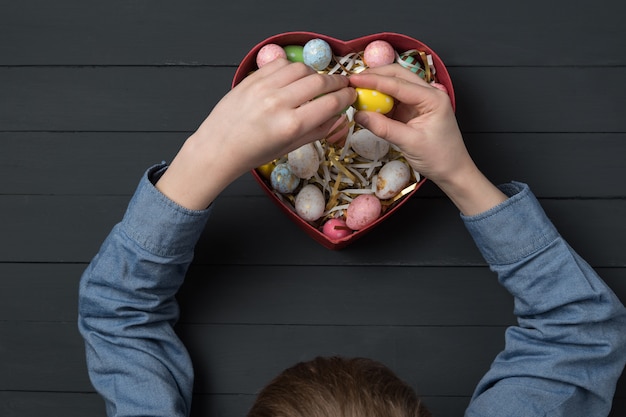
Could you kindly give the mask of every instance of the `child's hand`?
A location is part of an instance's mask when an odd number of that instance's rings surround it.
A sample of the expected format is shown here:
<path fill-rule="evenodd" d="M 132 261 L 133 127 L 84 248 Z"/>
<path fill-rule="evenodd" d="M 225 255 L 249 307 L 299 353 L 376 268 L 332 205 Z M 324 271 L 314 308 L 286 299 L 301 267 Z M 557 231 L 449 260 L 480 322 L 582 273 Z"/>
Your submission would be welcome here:
<path fill-rule="evenodd" d="M 178 203 L 189 208 L 204 208 L 231 182 L 245 172 L 285 154 L 307 143 L 324 137 L 337 119 L 342 110 L 354 102 L 356 95 L 354 89 L 348 86 L 348 80 L 345 76 L 319 74 L 303 64 L 280 59 L 267 64 L 246 78 L 220 101 L 195 133 L 190 137 L 157 185 L 162 192 Z"/>
<path fill-rule="evenodd" d="M 396 64 L 368 70 L 360 74 L 351 76 L 350 83 L 356 87 L 368 88 L 377 90 L 394 97 L 397 106 L 386 116 L 369 112 L 358 112 L 355 117 L 356 121 L 376 134 L 399 146 L 414 169 L 435 182 L 446 179 L 466 163 L 469 158 L 466 150 L 447 94 L 431 86 L 414 73 Z"/>
<path fill-rule="evenodd" d="M 483 176 L 474 163 L 466 149 L 448 95 L 444 92 L 431 86 L 414 73 L 395 64 L 371 69 L 350 77 L 350 85 L 376 90 L 394 97 L 397 106 L 387 115 L 361 111 L 356 113 L 355 121 L 379 136 L 398 146 L 414 169 L 434 182 L 445 192 L 464 214 L 475 214 L 492 207 L 505 199 L 504 195 Z"/>

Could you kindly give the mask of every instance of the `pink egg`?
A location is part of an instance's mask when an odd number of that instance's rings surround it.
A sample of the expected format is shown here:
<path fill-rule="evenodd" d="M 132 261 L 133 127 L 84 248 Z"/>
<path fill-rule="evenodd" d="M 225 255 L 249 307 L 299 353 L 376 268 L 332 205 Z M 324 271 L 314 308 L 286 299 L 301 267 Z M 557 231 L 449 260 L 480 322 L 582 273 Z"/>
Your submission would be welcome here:
<path fill-rule="evenodd" d="M 353 233 L 347 226 L 346 223 L 343 219 L 336 218 L 332 218 L 327 221 L 324 225 L 322 230 L 324 234 L 331 239 L 339 239 L 347 236 Z"/>
<path fill-rule="evenodd" d="M 264 65 L 278 58 L 287 58 L 286 52 L 281 46 L 274 44 L 267 44 L 261 48 L 257 54 L 256 61 L 258 68 L 260 68 Z"/>
<path fill-rule="evenodd" d="M 377 40 L 368 44 L 363 53 L 363 59 L 368 66 L 373 68 L 390 64 L 394 62 L 396 57 L 395 51 L 392 45 L 385 41 L 381 40 Z"/>
<path fill-rule="evenodd" d="M 382 206 L 380 201 L 376 196 L 369 194 L 364 194 L 356 197 L 350 204 L 347 209 L 346 222 L 347 226 L 353 230 L 359 230 L 364 228 L 379 218 L 382 210 Z"/>

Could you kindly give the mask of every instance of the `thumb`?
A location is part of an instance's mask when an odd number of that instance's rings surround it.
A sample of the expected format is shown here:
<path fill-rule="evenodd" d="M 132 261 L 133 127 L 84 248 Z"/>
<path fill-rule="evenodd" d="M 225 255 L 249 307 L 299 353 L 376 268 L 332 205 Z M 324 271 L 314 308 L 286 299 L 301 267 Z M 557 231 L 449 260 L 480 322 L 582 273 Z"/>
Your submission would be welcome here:
<path fill-rule="evenodd" d="M 354 121 L 369 130 L 377 136 L 386 140 L 402 148 L 406 137 L 409 132 L 405 132 L 409 128 L 403 123 L 376 112 L 359 111 L 354 114 Z"/>

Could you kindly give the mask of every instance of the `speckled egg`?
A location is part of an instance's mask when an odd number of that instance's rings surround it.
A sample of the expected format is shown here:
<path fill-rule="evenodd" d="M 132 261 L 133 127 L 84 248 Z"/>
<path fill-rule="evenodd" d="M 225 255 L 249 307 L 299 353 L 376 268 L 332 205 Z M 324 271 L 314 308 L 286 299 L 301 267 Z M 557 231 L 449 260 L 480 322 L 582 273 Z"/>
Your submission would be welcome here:
<path fill-rule="evenodd" d="M 356 88 L 357 98 L 353 105 L 357 110 L 377 112 L 384 114 L 388 113 L 394 107 L 394 101 L 392 97 L 388 95 L 375 90 L 360 88 Z"/>
<path fill-rule="evenodd" d="M 363 194 L 356 197 L 348 206 L 346 218 L 346 225 L 353 230 L 359 230 L 364 228 L 372 223 L 380 217 L 382 209 L 381 201 L 375 195 L 367 194 Z"/>
<path fill-rule="evenodd" d="M 319 188 L 313 184 L 309 184 L 304 186 L 297 195 L 295 201 L 295 210 L 298 215 L 305 220 L 312 222 L 318 220 L 323 215 L 325 207 L 325 200 L 323 195 Z"/>
<path fill-rule="evenodd" d="M 349 143 L 351 147 L 356 153 L 365 158 L 372 160 L 378 160 L 384 156 L 389 152 L 390 146 L 389 142 L 377 136 L 367 129 L 361 129 L 350 135 Z"/>
<path fill-rule="evenodd" d="M 372 68 L 391 64 L 395 61 L 396 53 L 392 45 L 383 40 L 376 40 L 367 45 L 363 53 L 363 58 L 367 66 L 372 67 Z"/>
<path fill-rule="evenodd" d="M 337 218 L 331 218 L 325 222 L 323 226 L 322 231 L 325 235 L 331 239 L 340 239 L 347 236 L 351 235 L 353 231 L 347 227 L 346 223 L 343 219 Z"/>
<path fill-rule="evenodd" d="M 407 186 L 410 180 L 410 170 L 407 164 L 399 160 L 395 160 L 387 163 L 379 170 L 376 182 L 376 188 L 375 195 L 381 199 L 388 199 L 393 197 L 398 194 L 401 190 Z"/>
<path fill-rule="evenodd" d="M 303 61 L 305 64 L 318 71 L 324 70 L 330 63 L 332 59 L 332 50 L 329 44 L 321 39 L 317 38 L 309 41 L 303 46 Z"/>
<path fill-rule="evenodd" d="M 320 161 L 319 155 L 315 147 L 312 143 L 308 143 L 292 151 L 288 155 L 288 163 L 291 170 L 297 177 L 304 179 L 311 178 L 317 171 L 319 167 Z"/>
<path fill-rule="evenodd" d="M 258 68 L 260 68 L 270 62 L 276 59 L 281 58 L 287 58 L 287 55 L 285 51 L 281 46 L 274 44 L 267 44 L 261 48 L 257 54 L 256 61 Z"/>
<path fill-rule="evenodd" d="M 277 165 L 271 173 L 270 177 L 270 181 L 273 189 L 283 194 L 288 194 L 293 192 L 298 186 L 301 180 L 292 172 L 287 163 L 282 163 Z"/>
<path fill-rule="evenodd" d="M 288 45 L 284 47 L 284 51 L 286 52 L 287 59 L 292 62 L 304 62 L 303 53 L 303 46 L 299 45 Z"/>

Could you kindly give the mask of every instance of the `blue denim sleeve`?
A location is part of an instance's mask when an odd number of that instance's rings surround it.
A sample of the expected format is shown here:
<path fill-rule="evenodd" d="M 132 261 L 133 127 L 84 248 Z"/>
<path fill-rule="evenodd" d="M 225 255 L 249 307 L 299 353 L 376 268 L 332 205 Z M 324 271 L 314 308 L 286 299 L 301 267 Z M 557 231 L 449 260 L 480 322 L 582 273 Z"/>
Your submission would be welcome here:
<path fill-rule="evenodd" d="M 104 399 L 108 416 L 185 416 L 189 414 L 193 382 L 193 369 L 188 353 L 172 328 L 179 316 L 178 306 L 174 297 L 183 281 L 187 269 L 192 259 L 195 245 L 206 223 L 209 210 L 191 211 L 177 205 L 159 192 L 152 183 L 164 170 L 165 166 L 157 166 L 150 169 L 142 179 L 121 222 L 115 226 L 82 276 L 79 292 L 79 329 L 85 341 L 89 375 L 94 386 Z"/>
<path fill-rule="evenodd" d="M 626 361 L 626 312 L 622 304 L 591 267 L 574 252 L 558 233 L 527 186 L 519 183 L 512 183 L 500 187 L 511 198 L 489 211 L 473 217 L 461 216 L 485 259 L 497 274 L 499 281 L 513 296 L 518 325 L 507 329 L 505 337 L 505 349 L 497 357 L 477 387 L 465 416 L 477 417 L 500 416 L 601 417 L 609 414 L 616 385 Z"/>

